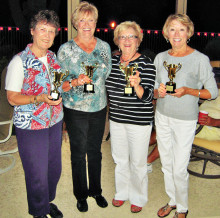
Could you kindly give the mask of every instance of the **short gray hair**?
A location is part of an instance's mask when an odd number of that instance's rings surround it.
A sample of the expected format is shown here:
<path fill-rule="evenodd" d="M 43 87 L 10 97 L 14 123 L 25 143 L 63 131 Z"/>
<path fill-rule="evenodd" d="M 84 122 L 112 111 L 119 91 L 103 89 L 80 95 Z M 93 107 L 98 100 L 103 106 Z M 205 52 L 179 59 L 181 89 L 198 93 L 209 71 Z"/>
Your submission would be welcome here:
<path fill-rule="evenodd" d="M 60 27 L 59 18 L 55 11 L 51 10 L 42 10 L 37 13 L 37 14 L 32 17 L 29 28 L 31 29 L 35 29 L 37 24 L 40 22 L 46 21 L 45 22 L 49 24 L 50 24 L 56 28 L 56 36 L 58 33 L 58 28 Z"/>

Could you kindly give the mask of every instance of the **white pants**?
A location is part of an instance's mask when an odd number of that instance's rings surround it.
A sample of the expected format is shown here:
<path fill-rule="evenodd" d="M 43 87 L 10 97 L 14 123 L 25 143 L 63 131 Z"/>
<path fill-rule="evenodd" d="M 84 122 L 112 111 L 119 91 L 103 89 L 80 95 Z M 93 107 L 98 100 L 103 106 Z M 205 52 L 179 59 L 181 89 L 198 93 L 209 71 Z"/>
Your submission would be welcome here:
<path fill-rule="evenodd" d="M 188 209 L 188 191 L 189 175 L 187 171 L 192 145 L 194 139 L 197 120 L 189 121 L 181 120 L 168 117 L 163 115 L 156 111 L 155 120 L 156 127 L 157 141 L 161 161 L 162 165 L 162 170 L 164 174 L 165 190 L 170 199 L 169 205 L 177 205 L 177 212 L 186 212 Z"/>
<path fill-rule="evenodd" d="M 151 125 L 147 125 L 143 126 L 137 125 L 125 124 L 114 122 L 110 120 L 110 126 L 111 142 L 112 154 L 115 164 L 116 162 L 115 175 L 115 183 L 116 189 L 115 200 L 129 200 L 131 204 L 142 207 L 147 203 L 148 199 L 148 186 L 147 163 L 147 159 L 149 143 L 152 127 Z"/>

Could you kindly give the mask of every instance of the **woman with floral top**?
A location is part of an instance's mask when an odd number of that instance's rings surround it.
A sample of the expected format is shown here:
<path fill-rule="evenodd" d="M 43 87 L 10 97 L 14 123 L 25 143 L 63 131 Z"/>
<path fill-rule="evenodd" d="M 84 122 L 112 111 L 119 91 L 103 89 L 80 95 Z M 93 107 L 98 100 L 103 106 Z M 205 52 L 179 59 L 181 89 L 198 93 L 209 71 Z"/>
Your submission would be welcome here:
<path fill-rule="evenodd" d="M 64 118 L 69 136 L 71 152 L 72 174 L 74 194 L 77 200 L 77 207 L 80 212 L 85 212 L 88 210 L 87 197 L 89 196 L 93 197 L 101 208 L 107 207 L 108 203 L 102 195 L 101 182 L 101 161 L 102 157 L 101 150 L 101 146 L 105 125 L 107 100 L 105 86 L 105 81 L 111 70 L 111 55 L 110 46 L 105 42 L 94 36 L 98 15 L 97 8 L 93 5 L 86 2 L 81 2 L 72 15 L 72 24 L 77 30 L 77 36 L 61 46 L 58 52 L 58 60 L 63 70 L 69 70 L 69 75 L 63 85 Z M 94 88 L 93 92 L 84 92 L 85 85 L 92 82 Z M 89 185 L 87 183 L 86 156 L 87 154 Z M 86 75 L 86 72 L 93 72 L 93 76 L 90 77 Z"/>
<path fill-rule="evenodd" d="M 54 11 L 42 10 L 32 18 L 30 25 L 30 29 L 33 40 L 32 44 L 27 45 L 26 49 L 13 58 L 8 67 L 6 82 L 7 97 L 10 104 L 14 106 L 14 122 L 18 145 L 19 152 L 23 166 L 25 175 L 29 212 L 34 217 L 46 218 L 48 213 L 53 218 L 59 218 L 63 217 L 62 213 L 58 210 L 57 206 L 50 202 L 55 199 L 56 191 L 56 187 L 61 174 L 61 154 L 62 132 L 63 106 L 62 108 L 61 98 L 55 101 L 49 96 L 52 88 L 53 72 L 60 72 L 60 67 L 57 62 L 55 54 L 48 50 L 52 45 L 55 37 L 57 35 L 59 26 L 59 19 Z"/>

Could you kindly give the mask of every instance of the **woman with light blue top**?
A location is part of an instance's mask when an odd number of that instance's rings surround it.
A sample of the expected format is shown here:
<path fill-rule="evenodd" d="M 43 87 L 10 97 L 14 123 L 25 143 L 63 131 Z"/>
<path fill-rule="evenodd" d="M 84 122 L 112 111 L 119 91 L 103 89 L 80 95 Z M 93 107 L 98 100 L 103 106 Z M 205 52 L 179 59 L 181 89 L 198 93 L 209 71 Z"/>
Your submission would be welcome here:
<path fill-rule="evenodd" d="M 64 107 L 64 118 L 69 136 L 70 141 L 73 185 L 74 193 L 77 200 L 77 207 L 80 212 L 85 212 L 88 210 L 87 197 L 92 196 L 100 207 L 107 207 L 108 203 L 102 195 L 101 182 L 101 161 L 102 157 L 101 150 L 101 145 L 104 132 L 106 113 L 107 100 L 105 86 L 105 81 L 111 70 L 111 53 L 110 46 L 105 42 L 94 36 L 98 16 L 98 12 L 95 6 L 86 2 L 81 2 L 72 15 L 72 24 L 77 30 L 77 36 L 61 46 L 58 52 L 58 60 L 63 70 L 69 70 L 69 75 L 63 85 L 63 93 L 62 95 Z M 86 156 L 87 154 L 89 184 L 87 184 Z M 93 72 L 93 76 L 86 75 L 86 72 Z M 88 83 L 92 82 L 93 86 Z M 86 90 L 86 83 L 88 85 Z"/>
<path fill-rule="evenodd" d="M 188 191 L 189 175 L 187 171 L 192 144 L 194 139 L 199 110 L 198 103 L 200 97 L 204 99 L 212 99 L 217 97 L 218 91 L 211 65 L 207 56 L 192 48 L 187 44 L 194 31 L 194 25 L 188 16 L 184 14 L 176 14 L 168 16 L 163 28 L 163 34 L 165 38 L 171 45 L 171 49 L 157 55 L 154 62 L 156 69 L 155 96 L 157 100 L 155 119 L 158 147 L 162 165 L 162 170 L 164 174 L 165 188 L 166 192 L 170 199 L 169 203 L 160 209 L 157 214 L 160 217 L 166 217 L 173 209 L 177 209 L 174 218 L 186 218 L 188 211 Z M 171 78 L 177 84 L 173 91 L 172 83 L 167 84 Z M 168 78 L 168 73 L 174 73 L 176 67 L 176 73 L 174 77 Z"/>

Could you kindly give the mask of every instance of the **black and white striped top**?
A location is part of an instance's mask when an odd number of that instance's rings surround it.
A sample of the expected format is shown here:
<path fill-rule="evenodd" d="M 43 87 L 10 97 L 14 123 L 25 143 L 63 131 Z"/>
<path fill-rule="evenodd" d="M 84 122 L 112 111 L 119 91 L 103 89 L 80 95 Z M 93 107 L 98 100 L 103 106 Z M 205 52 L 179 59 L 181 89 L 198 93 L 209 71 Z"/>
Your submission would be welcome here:
<path fill-rule="evenodd" d="M 110 107 L 109 116 L 110 120 L 121 123 L 141 125 L 148 125 L 152 123 L 154 118 L 154 114 L 152 102 L 154 93 L 154 87 L 156 71 L 151 59 L 143 55 L 135 60 L 130 62 L 130 66 L 137 62 L 138 66 L 137 71 L 141 72 L 140 73 L 141 81 L 140 85 L 144 88 L 144 93 L 142 99 L 139 99 L 136 94 L 130 97 L 124 96 L 124 89 L 126 85 L 125 77 L 119 68 L 120 60 L 120 56 L 116 55 L 118 56 L 113 56 L 112 61 L 112 70 L 109 76 L 106 81 L 106 87 L 110 103 Z"/>

